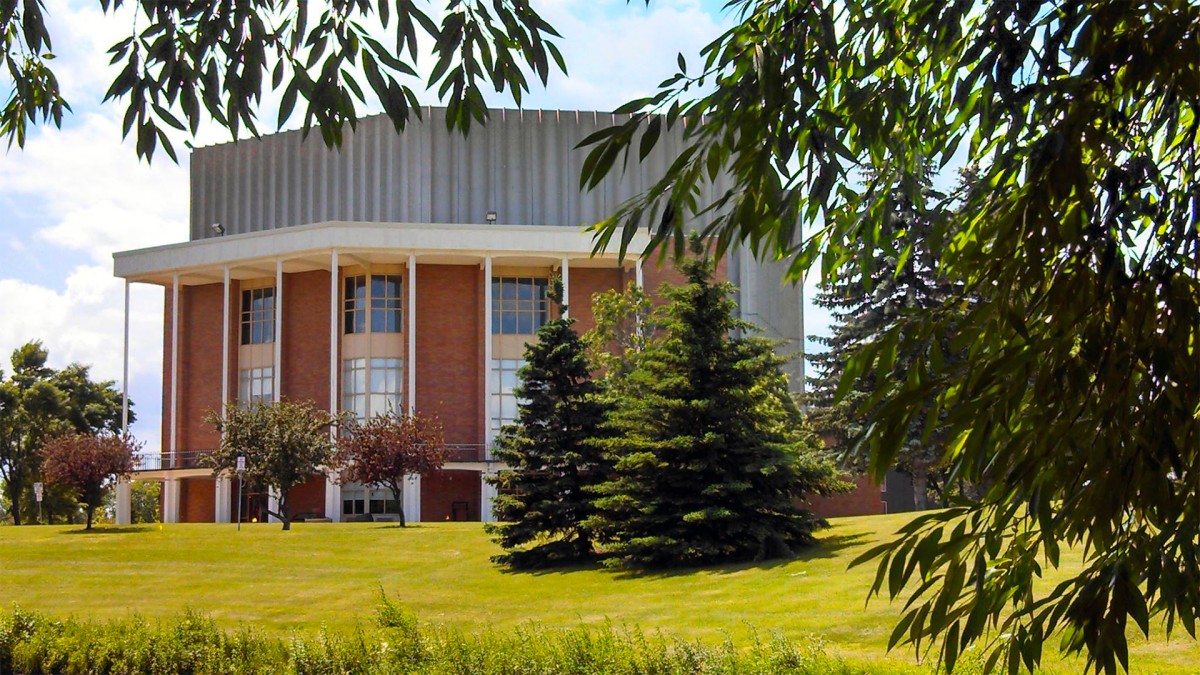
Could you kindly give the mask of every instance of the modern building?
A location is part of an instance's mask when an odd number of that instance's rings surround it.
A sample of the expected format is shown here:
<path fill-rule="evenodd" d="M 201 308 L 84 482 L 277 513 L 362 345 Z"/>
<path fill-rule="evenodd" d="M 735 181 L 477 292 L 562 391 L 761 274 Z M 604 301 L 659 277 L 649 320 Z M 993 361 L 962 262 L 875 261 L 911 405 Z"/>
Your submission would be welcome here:
<path fill-rule="evenodd" d="M 651 289 L 675 273 L 651 260 L 620 259 L 615 251 L 593 253 L 594 239 L 584 229 L 648 186 L 680 151 L 680 137 L 666 137 L 645 163 L 632 162 L 589 193 L 578 190 L 578 178 L 585 152 L 575 147 L 583 137 L 618 120 L 608 113 L 499 110 L 466 137 L 447 131 L 443 110 L 433 108 L 399 134 L 383 116 L 364 119 L 337 150 L 295 131 L 195 150 L 191 160 L 190 241 L 115 254 L 115 274 L 130 283 L 161 285 L 165 300 L 162 455 L 144 460 L 135 478 L 162 481 L 164 522 L 230 522 L 240 510 L 244 519 L 259 518 L 272 495 L 239 495 L 229 475 L 215 477 L 196 460 L 221 440 L 204 416 L 231 401 L 302 399 L 362 417 L 394 408 L 439 415 L 453 453 L 442 472 L 410 478 L 403 505 L 391 502 L 390 493 L 317 475 L 290 496 L 295 513 L 333 521 L 387 517 L 402 508 L 408 520 L 489 520 L 492 491 L 483 478 L 498 468 L 488 451 L 498 430 L 516 416 L 515 382 L 526 342 L 555 310 L 546 295 L 549 276 L 561 274 L 570 313 L 582 331 L 593 325 L 589 299 L 597 292 L 637 283 Z M 802 310 L 798 288 L 780 283 L 781 268 L 759 264 L 739 249 L 720 261 L 719 272 L 738 285 L 740 313 L 791 352 L 801 348 Z M 118 522 L 129 522 L 128 487 L 119 488 Z M 645 248 L 649 236 L 640 233 L 629 245 L 635 254 Z M 801 382 L 798 359 L 791 380 Z"/>

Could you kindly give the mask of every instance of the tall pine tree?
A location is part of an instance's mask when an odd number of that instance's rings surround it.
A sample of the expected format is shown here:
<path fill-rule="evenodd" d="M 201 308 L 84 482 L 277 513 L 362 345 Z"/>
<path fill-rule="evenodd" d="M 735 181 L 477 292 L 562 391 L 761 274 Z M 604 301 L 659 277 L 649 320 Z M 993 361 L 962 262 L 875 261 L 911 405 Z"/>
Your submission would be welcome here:
<path fill-rule="evenodd" d="M 641 567 L 692 565 L 783 556 L 814 541 L 812 533 L 823 522 L 797 504 L 804 495 L 827 492 L 837 486 L 832 465 L 820 456 L 813 435 L 804 433 L 771 343 L 761 338 L 731 338 L 733 330 L 747 327 L 735 318 L 731 284 L 713 282 L 714 266 L 697 239 L 693 241 L 694 256 L 678 264 L 689 283 L 681 287 L 662 287 L 668 302 L 661 317 L 662 335 L 642 353 L 607 421 L 608 437 L 599 441 L 615 461 L 613 478 L 597 488 L 597 515 L 589 521 L 606 540 L 610 565 Z"/>
<path fill-rule="evenodd" d="M 514 391 L 519 401 L 517 423 L 506 428 L 497 440 L 495 456 L 509 466 L 490 481 L 499 489 L 492 506 L 498 522 L 486 525 L 486 529 L 507 552 L 493 557 L 493 561 L 517 568 L 536 568 L 584 561 L 593 555 L 594 538 L 583 522 L 594 513 L 590 489 L 606 477 L 608 468 L 600 448 L 588 442 L 597 436 L 604 417 L 604 408 L 589 369 L 585 344 L 573 328 L 574 319 L 555 318 L 539 329 L 537 342 L 527 346 L 525 354 L 526 365 L 519 371 L 520 382 Z M 561 284 L 556 283 L 556 293 L 561 298 Z"/>
<path fill-rule="evenodd" d="M 960 312 L 965 295 L 962 285 L 940 274 L 936 261 L 944 242 L 930 240 L 938 210 L 950 208 L 944 196 L 933 191 L 927 174 L 910 181 L 897 181 L 892 187 L 888 220 L 881 224 L 882 232 L 894 242 L 895 255 L 868 260 L 847 260 L 840 268 L 836 283 L 824 285 L 814 302 L 830 311 L 834 320 L 830 337 L 815 337 L 828 351 L 809 354 L 818 374 L 810 380 L 810 419 L 820 434 L 841 450 L 846 466 L 864 468 L 854 446 L 869 425 L 873 411 L 871 399 L 883 378 L 908 378 L 912 352 L 894 359 L 890 373 L 868 372 L 857 375 L 839 400 L 836 394 L 851 357 L 866 345 L 873 343 L 889 327 L 915 312 Z M 914 419 L 898 453 L 896 469 L 912 478 L 917 509 L 927 508 L 929 493 L 943 503 L 947 497 L 946 474 L 942 467 L 945 441 L 933 400 L 929 400 L 925 414 Z M 927 354 L 936 349 L 943 361 L 962 361 L 966 356 L 955 352 L 947 335 L 936 345 L 928 345 Z M 972 178 L 964 172 L 958 190 L 967 190 Z"/>

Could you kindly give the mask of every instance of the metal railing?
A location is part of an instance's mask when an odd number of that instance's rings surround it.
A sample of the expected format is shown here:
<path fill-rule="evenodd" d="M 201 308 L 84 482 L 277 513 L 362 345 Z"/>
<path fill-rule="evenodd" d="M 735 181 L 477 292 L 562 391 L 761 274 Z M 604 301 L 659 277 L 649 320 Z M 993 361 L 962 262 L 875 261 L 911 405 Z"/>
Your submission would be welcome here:
<path fill-rule="evenodd" d="M 492 456 L 487 445 L 480 443 L 479 444 L 447 443 L 446 463 L 486 462 L 492 460 Z"/>
<path fill-rule="evenodd" d="M 156 455 L 141 455 L 135 457 L 134 466 L 134 472 L 184 469 L 208 468 L 202 461 L 203 457 L 212 453 L 211 449 L 166 452 Z"/>
<path fill-rule="evenodd" d="M 211 449 L 164 452 L 160 454 L 134 456 L 134 472 L 142 472 L 166 470 L 209 468 L 202 460 L 204 456 L 213 453 Z M 446 464 L 469 463 L 494 461 L 487 444 L 479 443 L 474 444 L 460 443 L 447 444 Z"/>

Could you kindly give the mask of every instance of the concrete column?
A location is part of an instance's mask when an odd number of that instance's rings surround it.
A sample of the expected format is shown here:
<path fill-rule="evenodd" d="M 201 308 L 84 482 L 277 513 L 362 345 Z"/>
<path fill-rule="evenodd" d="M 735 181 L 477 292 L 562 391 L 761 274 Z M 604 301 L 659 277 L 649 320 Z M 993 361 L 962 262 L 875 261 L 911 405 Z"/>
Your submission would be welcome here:
<path fill-rule="evenodd" d="M 635 263 L 635 281 L 638 287 L 644 289 L 644 279 L 642 263 L 642 259 L 639 257 Z"/>
<path fill-rule="evenodd" d="M 325 501 L 325 516 L 335 522 L 340 522 L 342 513 L 341 485 L 337 482 L 338 478 L 336 473 L 331 472 L 326 474 Z"/>
<path fill-rule="evenodd" d="M 489 469 L 481 473 L 481 520 L 484 522 L 494 522 L 494 517 L 492 507 L 492 503 L 497 494 L 496 488 L 489 483 L 487 479 L 495 476 L 495 471 Z"/>
<path fill-rule="evenodd" d="M 222 339 L 222 361 L 221 380 L 222 384 L 221 395 L 221 415 L 223 420 L 225 414 L 225 409 L 229 401 L 229 370 L 230 346 L 229 342 L 230 324 L 230 268 L 225 265 L 223 278 Z"/>
<path fill-rule="evenodd" d="M 131 482 L 129 478 L 119 478 L 116 484 L 116 525 L 131 525 Z"/>
<path fill-rule="evenodd" d="M 232 522 L 231 511 L 231 500 L 232 492 L 230 475 L 226 474 L 220 474 L 215 481 L 215 495 L 214 518 L 216 523 L 228 523 Z"/>
<path fill-rule="evenodd" d="M 129 397 L 128 393 L 129 367 L 129 320 L 130 298 L 130 281 L 125 279 L 124 290 L 124 318 L 123 351 L 122 398 L 122 409 L 121 428 L 123 437 L 128 435 L 129 413 Z"/>
<path fill-rule="evenodd" d="M 406 522 L 419 522 L 421 519 L 421 478 L 419 474 L 411 474 L 406 477 L 406 483 L 404 487 L 403 503 L 401 507 L 404 513 Z"/>
<path fill-rule="evenodd" d="M 329 332 L 330 342 L 329 365 L 329 408 L 331 413 L 336 415 L 339 407 L 338 386 L 339 360 L 338 347 L 338 331 L 340 314 L 339 307 L 339 295 L 340 275 L 338 251 L 333 249 L 331 257 L 330 296 L 330 317 Z M 336 430 L 331 428 L 331 436 L 336 436 Z"/>
<path fill-rule="evenodd" d="M 163 504 L 162 523 L 179 523 L 180 495 L 180 479 L 176 478 L 166 478 L 163 483 L 162 493 L 163 497 Z"/>
<path fill-rule="evenodd" d="M 179 330 L 180 278 L 179 273 L 174 273 L 172 283 L 172 307 L 171 370 L 170 413 L 170 437 L 167 447 L 172 462 L 177 461 L 178 414 L 179 362 L 178 346 L 179 342 Z"/>
<path fill-rule="evenodd" d="M 274 340 L 273 377 L 274 399 L 277 403 L 282 397 L 282 341 L 283 285 L 283 260 L 276 260 L 275 300 L 274 325 L 275 323 Z"/>
<path fill-rule="evenodd" d="M 278 523 L 282 522 L 275 514 L 279 509 L 279 494 L 273 487 L 268 494 L 268 511 L 271 512 L 268 516 L 268 522 L 273 523 Z"/>
<path fill-rule="evenodd" d="M 492 355 L 493 335 L 492 316 L 493 312 L 492 301 L 492 260 L 490 255 L 485 257 L 484 264 L 484 354 L 483 358 L 485 430 L 485 457 L 490 457 L 490 450 L 494 435 L 491 425 L 493 413 L 491 365 L 493 359 Z"/>
<path fill-rule="evenodd" d="M 569 306 L 570 302 L 569 283 L 569 261 L 565 256 L 561 262 L 561 273 L 562 291 L 563 295 L 561 299 L 563 308 L 562 315 L 564 319 L 569 317 Z"/>
<path fill-rule="evenodd" d="M 407 270 L 407 319 L 405 329 L 407 340 L 407 355 L 405 365 L 405 370 L 407 377 L 407 391 L 408 411 L 410 415 L 415 414 L 416 388 L 416 255 L 410 254 L 408 259 Z"/>

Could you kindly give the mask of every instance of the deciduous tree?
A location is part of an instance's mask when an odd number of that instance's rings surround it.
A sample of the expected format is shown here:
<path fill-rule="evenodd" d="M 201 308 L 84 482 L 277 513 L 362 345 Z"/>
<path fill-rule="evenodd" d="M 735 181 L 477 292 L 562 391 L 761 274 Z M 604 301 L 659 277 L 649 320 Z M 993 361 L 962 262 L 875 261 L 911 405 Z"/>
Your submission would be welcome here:
<path fill-rule="evenodd" d="M 341 421 L 307 401 L 285 401 L 254 403 L 246 405 L 231 403 L 224 408 L 224 414 L 210 413 L 206 419 L 222 434 L 219 448 L 203 459 L 215 474 L 236 471 L 238 457 L 245 457 L 244 479 L 251 485 L 278 495 L 278 510 L 270 513 L 282 521 L 284 531 L 289 530 L 291 525 L 290 496 L 291 489 L 303 483 L 323 468 L 333 466 L 335 444 L 329 429 Z"/>
<path fill-rule="evenodd" d="M 15 524 L 20 525 L 31 510 L 36 510 L 30 486 L 40 477 L 40 449 L 45 437 L 74 430 L 81 433 L 118 432 L 121 428 L 122 407 L 120 393 L 111 381 L 92 382 L 88 366 L 73 363 L 58 371 L 48 365 L 49 352 L 40 341 L 32 341 L 14 350 L 11 357 L 12 373 L 6 380 L 0 369 L 0 478 Z M 57 502 L 55 491 L 48 491 L 45 498 L 48 506 Z M 136 419 L 131 401 L 129 416 L 131 422 Z"/>
<path fill-rule="evenodd" d="M 86 529 L 91 530 L 95 509 L 103 503 L 105 492 L 112 482 L 131 473 L 133 469 L 133 457 L 141 446 L 132 439 L 110 432 L 90 433 L 68 432 L 48 439 L 41 451 L 42 471 L 47 482 L 68 488 L 86 512 Z"/>
<path fill-rule="evenodd" d="M 347 434 L 339 440 L 335 464 L 339 469 L 342 480 L 389 489 L 400 510 L 400 526 L 406 525 L 403 509 L 404 482 L 408 477 L 441 470 L 446 460 L 448 450 L 445 443 L 442 425 L 436 417 L 390 411 L 385 414 L 375 415 L 362 422 L 349 425 Z"/>

